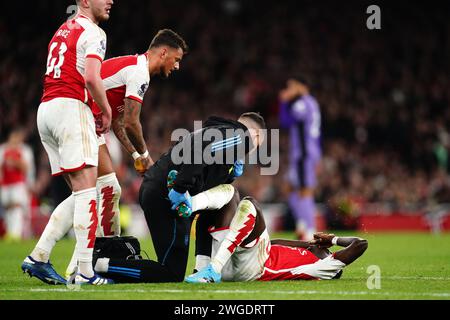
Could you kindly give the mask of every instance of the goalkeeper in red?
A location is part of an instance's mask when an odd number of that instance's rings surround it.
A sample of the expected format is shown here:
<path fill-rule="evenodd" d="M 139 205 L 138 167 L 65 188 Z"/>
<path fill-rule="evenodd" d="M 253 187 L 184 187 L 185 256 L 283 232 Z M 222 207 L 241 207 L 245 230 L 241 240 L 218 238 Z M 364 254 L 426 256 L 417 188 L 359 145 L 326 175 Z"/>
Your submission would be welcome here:
<path fill-rule="evenodd" d="M 198 272 L 186 277 L 185 281 L 189 283 L 208 283 L 224 281 L 250 281 L 332 279 L 340 278 L 344 267 L 350 264 L 363 254 L 368 246 L 367 240 L 355 237 L 337 237 L 332 234 L 314 233 L 314 239 L 310 241 L 294 240 L 270 239 L 265 224 L 261 208 L 255 199 L 246 196 L 238 203 L 239 197 L 235 194 L 231 201 L 235 202 L 234 206 L 228 206 L 228 210 L 215 212 L 215 225 L 210 227 L 209 231 L 213 239 L 211 260 L 210 264 Z M 333 253 L 328 250 L 333 244 L 344 248 Z"/>

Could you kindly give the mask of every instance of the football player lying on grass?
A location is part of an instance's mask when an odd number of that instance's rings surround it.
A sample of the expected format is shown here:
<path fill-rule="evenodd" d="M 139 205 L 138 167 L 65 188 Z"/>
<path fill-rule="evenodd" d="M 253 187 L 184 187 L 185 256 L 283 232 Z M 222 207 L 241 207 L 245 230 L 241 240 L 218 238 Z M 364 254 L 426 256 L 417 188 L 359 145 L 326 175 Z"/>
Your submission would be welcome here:
<path fill-rule="evenodd" d="M 215 224 L 208 229 L 212 237 L 212 260 L 207 266 L 184 279 L 189 283 L 208 283 L 224 281 L 250 281 L 328 279 L 337 279 L 341 277 L 343 268 L 353 262 L 364 253 L 368 246 L 367 240 L 355 237 L 337 237 L 333 234 L 315 233 L 313 239 L 309 241 L 276 239 L 270 241 L 261 208 L 256 200 L 248 196 L 239 201 L 239 196 L 235 195 L 231 201 L 236 201 L 235 210 L 230 209 L 234 206 L 227 206 L 227 211 L 210 211 L 211 215 L 215 217 Z M 340 246 L 345 248 L 332 253 L 327 249 L 334 245 Z"/>
<path fill-rule="evenodd" d="M 314 239 L 309 241 L 295 240 L 270 239 L 265 224 L 263 214 L 257 201 L 250 197 L 246 197 L 241 200 L 237 192 L 231 184 L 222 184 L 192 197 L 192 211 L 207 216 L 210 239 L 203 239 L 210 242 L 212 260 L 202 262 L 203 266 L 197 264 L 199 271 L 185 278 L 186 283 L 204 283 L 226 281 L 236 281 L 306 279 L 335 279 L 341 276 L 343 268 L 361 256 L 367 248 L 367 241 L 356 237 L 336 237 L 332 234 L 318 233 L 314 234 Z M 156 282 L 149 273 L 149 266 L 155 262 L 145 259 L 135 260 L 117 259 L 102 257 L 95 262 L 95 271 L 111 278 L 116 282 L 125 283 Z M 327 249 L 334 245 L 346 247 L 338 252 L 332 253 Z"/>

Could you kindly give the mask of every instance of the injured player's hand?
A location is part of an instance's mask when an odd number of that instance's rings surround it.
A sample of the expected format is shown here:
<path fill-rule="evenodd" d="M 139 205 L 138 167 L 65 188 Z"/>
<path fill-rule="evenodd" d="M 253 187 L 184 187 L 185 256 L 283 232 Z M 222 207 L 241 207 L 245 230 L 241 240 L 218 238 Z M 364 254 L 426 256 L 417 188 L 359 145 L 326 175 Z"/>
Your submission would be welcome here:
<path fill-rule="evenodd" d="M 332 239 L 336 236 L 333 234 L 329 234 L 321 232 L 316 232 L 318 233 L 315 233 L 313 237 L 315 237 L 310 242 L 311 245 L 316 245 L 320 247 L 321 248 L 328 248 L 332 246 L 333 246 L 332 241 Z"/>

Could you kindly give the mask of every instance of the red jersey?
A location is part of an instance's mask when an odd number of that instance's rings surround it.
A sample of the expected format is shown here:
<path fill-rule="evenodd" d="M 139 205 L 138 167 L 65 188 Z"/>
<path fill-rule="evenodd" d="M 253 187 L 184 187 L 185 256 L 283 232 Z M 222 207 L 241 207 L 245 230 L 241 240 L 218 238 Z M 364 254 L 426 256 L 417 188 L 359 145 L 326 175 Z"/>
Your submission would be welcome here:
<path fill-rule="evenodd" d="M 142 103 L 144 96 L 149 84 L 150 78 L 148 68 L 148 62 L 146 53 L 141 55 L 131 55 L 118 57 L 106 60 L 102 63 L 101 75 L 105 87 L 107 98 L 112 110 L 112 118 L 115 119 L 119 114 L 123 112 L 124 102 L 124 98 L 129 98 Z M 92 110 L 95 116 L 101 114 L 100 108 L 94 103 Z"/>
<path fill-rule="evenodd" d="M 269 257 L 266 262 L 263 275 L 258 279 L 262 281 L 281 280 L 312 279 L 316 278 L 302 272 L 302 266 L 312 264 L 319 260 L 311 251 L 303 248 L 298 248 L 280 245 L 272 245 L 271 248 Z"/>
<path fill-rule="evenodd" d="M 103 30 L 94 23 L 87 17 L 83 15 L 77 15 L 76 17 L 65 22 L 56 32 L 50 42 L 48 48 L 47 68 L 44 78 L 44 91 L 41 101 L 43 102 L 51 100 L 55 98 L 71 98 L 79 100 L 91 106 L 92 100 L 86 88 L 84 78 L 86 58 L 93 57 L 103 61 L 106 50 L 106 36 Z"/>
<path fill-rule="evenodd" d="M 5 145 L 0 145 L 0 185 L 5 186 L 26 182 L 30 176 L 34 174 L 34 164 L 33 155 L 29 146 L 23 145 L 13 148 L 9 146 Z M 28 172 L 24 172 L 11 164 L 19 161 L 23 161 L 26 163 Z"/>

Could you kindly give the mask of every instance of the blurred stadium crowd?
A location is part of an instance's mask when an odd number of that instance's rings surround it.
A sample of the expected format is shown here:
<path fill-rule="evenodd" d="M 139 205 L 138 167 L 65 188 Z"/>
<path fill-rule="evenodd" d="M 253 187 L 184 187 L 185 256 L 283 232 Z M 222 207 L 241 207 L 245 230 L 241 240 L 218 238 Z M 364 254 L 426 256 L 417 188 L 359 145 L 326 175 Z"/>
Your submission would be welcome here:
<path fill-rule="evenodd" d="M 320 104 L 322 115 L 322 140 L 324 155 L 316 198 L 326 206 L 342 208 L 343 203 L 381 203 L 386 210 L 409 211 L 422 210 L 434 202 L 450 202 L 449 165 L 450 131 L 450 25 L 448 21 L 449 3 L 425 8 L 404 1 L 382 5 L 382 30 L 366 29 L 367 7 L 363 2 L 350 2 L 342 8 L 340 2 L 293 1 L 271 2 L 226 0 L 220 1 L 146 1 L 128 0 L 118 2 L 113 9 L 110 21 L 102 26 L 108 36 L 107 57 L 144 52 L 158 29 L 169 27 L 182 35 L 190 47 L 190 52 L 181 63 L 181 69 L 166 80 L 152 78 L 141 117 L 150 153 L 155 160 L 171 145 L 170 136 L 175 128 L 193 129 L 193 120 L 205 120 L 210 114 L 233 118 L 245 111 L 258 111 L 264 115 L 269 128 L 278 128 L 278 92 L 290 75 L 302 75 L 309 80 L 313 94 Z M 57 182 L 50 180 L 47 158 L 39 139 L 36 124 L 36 112 L 40 99 L 48 42 L 55 30 L 69 14 L 65 9 L 75 1 L 33 1 L 29 10 L 19 10 L 22 4 L 8 3 L 8 10 L 2 10 L 0 56 L 0 142 L 4 142 L 10 129 L 17 126 L 24 126 L 28 134 L 27 143 L 33 148 L 37 169 L 36 183 L 32 188 L 38 198 L 53 198 L 51 186 Z M 251 194 L 263 202 L 281 202 L 285 200 L 286 184 L 284 177 L 289 149 L 286 132 L 282 132 L 280 140 L 280 172 L 275 176 L 259 176 L 257 166 L 247 166 L 245 176 L 237 183 L 243 194 Z M 140 179 L 135 173 L 129 156 L 121 154 L 119 146 L 114 154 L 123 192 L 122 203 L 135 203 Z M 21 12 L 20 20 L 4 12 Z"/>

